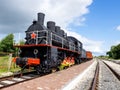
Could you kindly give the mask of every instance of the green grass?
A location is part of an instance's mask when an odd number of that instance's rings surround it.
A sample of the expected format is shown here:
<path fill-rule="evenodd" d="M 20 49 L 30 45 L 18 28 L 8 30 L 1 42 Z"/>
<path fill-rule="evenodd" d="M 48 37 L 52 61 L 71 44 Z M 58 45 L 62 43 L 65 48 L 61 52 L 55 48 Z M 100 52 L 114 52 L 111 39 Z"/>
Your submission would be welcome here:
<path fill-rule="evenodd" d="M 14 72 L 19 71 L 21 69 L 19 67 L 14 64 L 16 63 L 11 62 L 10 69 L 8 71 L 9 63 L 10 63 L 9 59 L 9 55 L 3 55 L 5 56 L 0 56 L 0 73 Z"/>

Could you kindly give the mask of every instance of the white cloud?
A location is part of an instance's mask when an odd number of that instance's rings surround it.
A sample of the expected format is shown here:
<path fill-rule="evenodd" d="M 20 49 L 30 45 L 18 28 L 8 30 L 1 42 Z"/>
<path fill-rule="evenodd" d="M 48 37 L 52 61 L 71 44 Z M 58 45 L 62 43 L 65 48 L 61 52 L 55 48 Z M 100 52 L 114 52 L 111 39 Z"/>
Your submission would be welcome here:
<path fill-rule="evenodd" d="M 84 48 L 89 51 L 91 51 L 97 53 L 104 53 L 103 48 L 102 50 L 102 46 L 104 42 L 102 41 L 97 41 L 91 40 L 83 36 L 82 36 L 75 32 L 69 31 L 67 31 L 67 34 L 75 37 L 83 43 L 83 48 Z"/>
<path fill-rule="evenodd" d="M 37 1 L 29 0 L 30 1 L 23 0 L 17 1 L 19 0 L 11 0 L 11 1 L 8 6 L 8 7 L 12 9 L 12 11 L 18 12 L 17 11 L 21 12 L 21 14 L 29 14 L 26 16 L 30 17 L 34 17 L 30 15 L 34 15 L 38 12 L 42 12 L 46 14 L 46 21 L 48 20 L 52 20 L 56 22 L 57 24 L 58 25 L 59 25 L 65 28 L 66 27 L 71 23 L 76 21 L 78 22 L 73 24 L 81 25 L 81 21 L 82 22 L 86 19 L 82 16 L 88 13 L 89 11 L 87 7 L 92 4 L 92 0 L 35 0 Z"/>
<path fill-rule="evenodd" d="M 1 4 L 3 8 L 0 9 L 7 9 L 5 10 L 1 10 L 4 11 L 2 14 L 8 15 L 12 15 L 10 16 L 11 17 L 5 16 L 3 21 L 9 21 L 8 20 L 8 18 L 11 18 L 10 24 L 11 22 L 13 23 L 13 27 L 10 25 L 11 29 L 10 32 L 20 32 L 27 31 L 23 29 L 26 29 L 28 27 L 27 24 L 31 23 L 31 21 L 37 17 L 35 13 L 42 12 L 46 14 L 45 21 L 45 22 L 49 20 L 55 21 L 57 26 L 58 25 L 60 26 L 64 29 L 66 29 L 66 33 L 67 31 L 68 35 L 70 35 L 74 36 L 84 44 L 84 48 L 93 52 L 97 52 L 101 53 L 103 52 L 102 47 L 103 42 L 101 41 L 96 41 L 85 38 L 87 37 L 81 36 L 81 35 L 77 33 L 72 31 L 68 31 L 69 26 L 71 23 L 75 25 L 83 25 L 83 22 L 87 19 L 83 16 L 88 13 L 89 13 L 88 5 L 89 6 L 91 5 L 93 0 L 28 0 L 10 0 L 9 4 L 7 0 L 3 0 Z M 12 21 L 13 18 L 16 21 L 22 20 L 19 22 L 15 23 L 13 22 Z M 7 28 L 6 30 L 2 31 L 4 32 L 6 31 L 8 32 Z M 3 24 L 2 28 L 5 28 Z M 5 25 L 9 27 L 9 22 L 8 25 Z M 7 17 L 7 20 L 4 19 Z M 8 12 L 9 10 L 9 14 Z M 21 26 L 22 25 L 24 26 Z M 25 27 L 26 25 L 26 28 Z M 6 13 L 5 12 L 6 11 Z"/>
<path fill-rule="evenodd" d="M 120 31 L 120 26 L 119 24 L 116 28 L 116 30 Z"/>

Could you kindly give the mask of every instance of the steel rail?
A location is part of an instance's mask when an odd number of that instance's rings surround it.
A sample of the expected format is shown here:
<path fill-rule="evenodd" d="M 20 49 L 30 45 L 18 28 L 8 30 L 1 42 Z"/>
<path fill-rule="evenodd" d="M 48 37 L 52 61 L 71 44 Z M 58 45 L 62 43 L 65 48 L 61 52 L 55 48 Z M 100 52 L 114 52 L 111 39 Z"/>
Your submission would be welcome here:
<path fill-rule="evenodd" d="M 95 71 L 94 78 L 92 82 L 92 84 L 90 88 L 90 90 L 97 90 L 98 81 L 99 73 L 99 62 L 97 62 L 96 70 Z"/>
<path fill-rule="evenodd" d="M 16 84 L 30 80 L 37 78 L 43 75 L 44 74 L 38 75 L 34 72 L 36 71 L 32 71 L 32 72 L 21 73 L 23 74 L 20 73 L 9 76 L 4 77 L 0 78 L 0 85 L 3 85 L 1 86 L 0 87 L 0 89 L 8 87 Z M 6 83 L 2 82 L 7 80 L 15 83 L 7 84 L 9 83 Z M 20 80 L 16 81 L 18 80 L 14 80 L 14 78 L 23 79 L 19 81 Z M 29 77 L 29 75 L 30 75 L 30 76 Z"/>

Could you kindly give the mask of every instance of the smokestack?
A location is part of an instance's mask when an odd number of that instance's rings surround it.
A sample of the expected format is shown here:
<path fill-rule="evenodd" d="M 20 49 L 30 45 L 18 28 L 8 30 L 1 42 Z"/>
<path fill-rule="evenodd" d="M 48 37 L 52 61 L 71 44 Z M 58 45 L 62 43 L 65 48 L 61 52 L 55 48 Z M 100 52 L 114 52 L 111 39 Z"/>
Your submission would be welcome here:
<path fill-rule="evenodd" d="M 43 13 L 38 13 L 38 22 L 41 26 L 42 25 L 44 24 L 44 20 L 45 14 Z"/>
<path fill-rule="evenodd" d="M 56 33 L 57 31 L 59 34 L 60 29 L 60 26 L 55 26 Z"/>
<path fill-rule="evenodd" d="M 48 21 L 47 24 L 47 28 L 55 32 L 55 22 L 51 21 Z"/>
<path fill-rule="evenodd" d="M 60 32 L 60 27 L 59 26 L 55 26 L 55 32 L 60 36 L 61 35 Z"/>

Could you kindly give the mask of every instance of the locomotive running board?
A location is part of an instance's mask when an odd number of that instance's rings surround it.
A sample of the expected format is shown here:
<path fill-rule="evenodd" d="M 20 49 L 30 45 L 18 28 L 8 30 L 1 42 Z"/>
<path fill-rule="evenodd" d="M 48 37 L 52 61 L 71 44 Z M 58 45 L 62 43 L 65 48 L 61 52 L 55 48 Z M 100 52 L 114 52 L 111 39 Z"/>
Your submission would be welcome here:
<path fill-rule="evenodd" d="M 79 54 L 81 54 L 81 52 L 79 52 L 71 50 L 64 48 L 59 47 L 46 44 L 36 44 L 38 45 L 34 44 L 30 44 L 32 45 L 14 45 L 14 47 L 19 47 L 17 48 L 24 47 L 44 47 L 42 46 L 46 47 L 50 47 L 57 48 L 60 50 L 63 50 L 76 53 Z"/>

